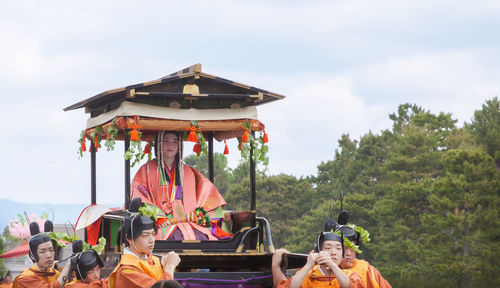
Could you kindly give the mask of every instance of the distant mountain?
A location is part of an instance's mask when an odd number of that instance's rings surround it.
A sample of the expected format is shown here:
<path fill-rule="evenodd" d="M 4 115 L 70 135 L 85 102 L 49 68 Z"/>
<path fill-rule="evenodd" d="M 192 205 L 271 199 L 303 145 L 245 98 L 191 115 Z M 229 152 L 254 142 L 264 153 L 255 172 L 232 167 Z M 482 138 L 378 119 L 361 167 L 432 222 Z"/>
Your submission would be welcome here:
<path fill-rule="evenodd" d="M 24 214 L 25 211 L 28 215 L 34 213 L 39 216 L 44 212 L 48 210 L 53 210 L 54 214 L 53 222 L 56 224 L 63 224 L 69 221 L 74 225 L 76 222 L 81 212 L 88 204 L 36 204 L 17 202 L 6 199 L 0 199 L 0 232 L 1 234 L 10 221 L 8 220 L 13 220 L 17 219 L 17 214 Z M 114 204 L 102 204 L 108 207 L 119 207 L 122 205 Z M 49 213 L 49 219 L 52 220 L 52 213 Z"/>

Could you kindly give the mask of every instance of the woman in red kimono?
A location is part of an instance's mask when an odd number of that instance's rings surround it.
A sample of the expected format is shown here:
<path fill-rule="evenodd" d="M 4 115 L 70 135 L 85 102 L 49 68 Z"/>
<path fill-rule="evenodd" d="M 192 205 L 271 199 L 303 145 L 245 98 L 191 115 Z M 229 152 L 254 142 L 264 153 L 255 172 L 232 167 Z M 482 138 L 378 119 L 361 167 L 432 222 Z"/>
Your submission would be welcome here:
<path fill-rule="evenodd" d="M 213 184 L 199 172 L 182 161 L 182 140 L 176 132 L 160 131 L 157 136 L 155 143 L 155 153 L 157 158 L 149 161 L 141 167 L 133 179 L 131 187 L 131 198 L 140 197 L 144 203 L 157 206 L 163 211 L 168 218 L 181 219 L 189 213 L 194 212 L 196 208 L 201 207 L 208 212 L 208 216 L 213 216 L 217 208 L 223 208 L 226 203 Z M 218 239 L 212 231 L 193 222 L 182 222 L 164 228 L 157 234 L 157 239 L 167 240 L 214 240 Z"/>

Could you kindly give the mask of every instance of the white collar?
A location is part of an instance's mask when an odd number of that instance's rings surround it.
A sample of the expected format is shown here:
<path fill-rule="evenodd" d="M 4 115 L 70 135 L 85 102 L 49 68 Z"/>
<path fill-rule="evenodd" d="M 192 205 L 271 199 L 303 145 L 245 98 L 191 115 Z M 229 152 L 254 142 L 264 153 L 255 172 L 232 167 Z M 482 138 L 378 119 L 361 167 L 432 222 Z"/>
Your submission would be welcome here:
<path fill-rule="evenodd" d="M 148 257 L 147 254 L 144 254 L 144 257 L 140 257 L 129 249 L 127 246 L 126 248 L 125 248 L 123 253 L 126 254 L 132 255 L 136 257 L 140 260 L 147 260 Z"/>

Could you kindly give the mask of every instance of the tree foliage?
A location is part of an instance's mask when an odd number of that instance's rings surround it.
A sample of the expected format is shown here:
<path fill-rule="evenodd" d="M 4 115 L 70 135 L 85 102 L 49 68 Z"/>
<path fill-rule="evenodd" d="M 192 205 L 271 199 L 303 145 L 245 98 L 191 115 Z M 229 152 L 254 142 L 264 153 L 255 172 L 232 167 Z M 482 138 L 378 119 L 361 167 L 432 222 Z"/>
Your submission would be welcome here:
<path fill-rule="evenodd" d="M 392 128 L 376 134 L 369 132 L 358 139 L 353 139 L 347 134 L 341 136 L 332 159 L 319 164 L 316 176 L 300 178 L 288 175 L 267 175 L 262 171 L 256 172 L 257 214 L 270 220 L 275 245 L 296 252 L 306 253 L 313 249 L 318 235 L 329 215 L 330 205 L 333 205 L 335 218 L 342 206 L 351 212 L 350 222 L 369 230 L 372 241 L 363 245 L 361 257 L 371 262 L 394 287 L 436 286 L 441 287 L 491 287 L 500 282 L 500 277 L 497 271 L 500 263 L 500 101 L 496 97 L 484 104 L 481 110 L 475 111 L 472 121 L 459 128 L 451 114 L 442 113 L 434 114 L 414 104 L 403 104 L 389 117 L 393 122 Z M 222 190 L 229 210 L 248 210 L 250 206 L 249 162 L 242 162 L 234 169 L 229 169 L 222 155 L 216 155 L 216 186 Z M 200 170 L 206 173 L 206 160 L 200 157 L 186 160 Z"/>

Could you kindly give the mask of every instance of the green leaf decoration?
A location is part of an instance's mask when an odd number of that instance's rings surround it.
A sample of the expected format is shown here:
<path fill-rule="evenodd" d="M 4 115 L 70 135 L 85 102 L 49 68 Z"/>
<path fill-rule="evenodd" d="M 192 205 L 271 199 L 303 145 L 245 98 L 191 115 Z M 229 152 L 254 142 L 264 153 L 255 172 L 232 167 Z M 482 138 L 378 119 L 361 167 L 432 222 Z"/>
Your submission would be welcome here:
<path fill-rule="evenodd" d="M 138 209 L 141 214 L 149 217 L 157 221 L 158 215 L 165 215 L 165 214 L 161 209 L 156 206 L 144 203 L 143 204 L 139 209 Z"/>

